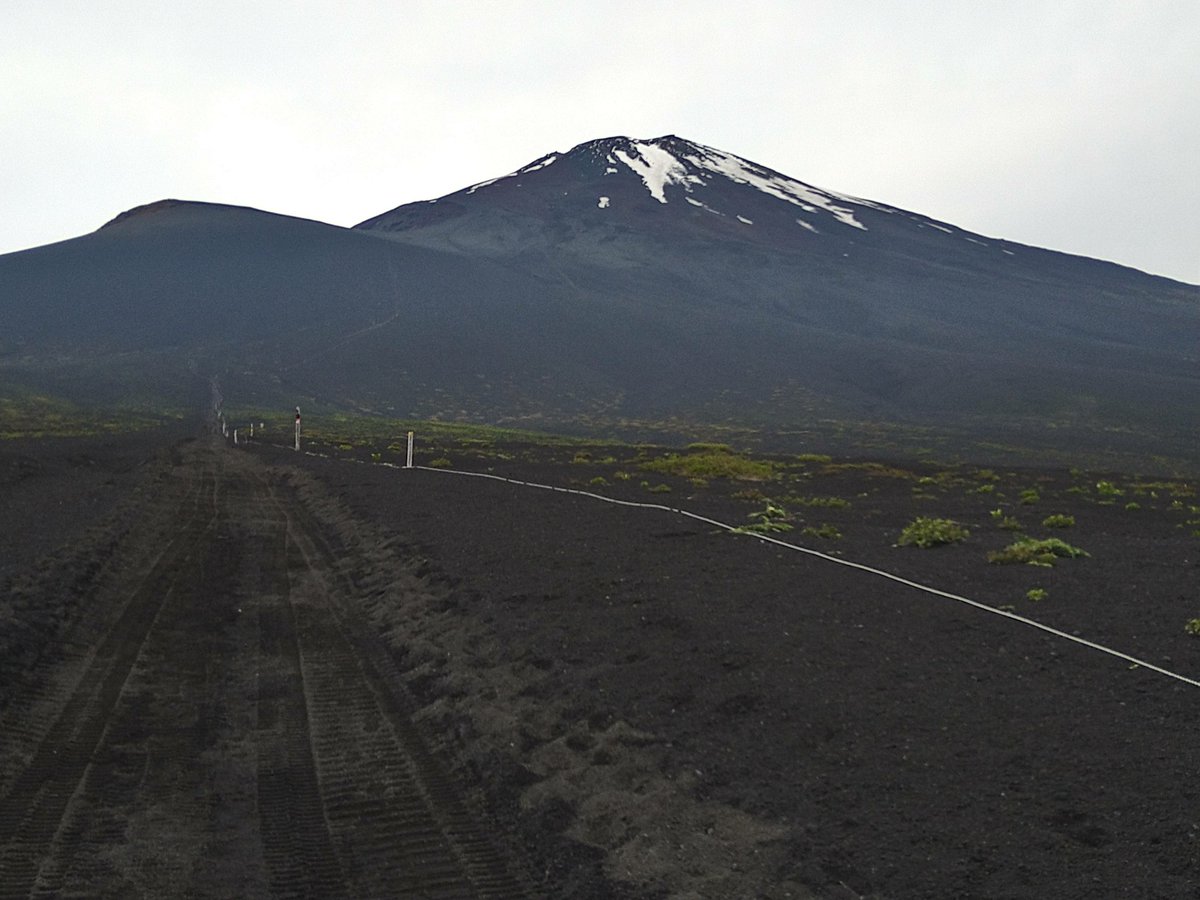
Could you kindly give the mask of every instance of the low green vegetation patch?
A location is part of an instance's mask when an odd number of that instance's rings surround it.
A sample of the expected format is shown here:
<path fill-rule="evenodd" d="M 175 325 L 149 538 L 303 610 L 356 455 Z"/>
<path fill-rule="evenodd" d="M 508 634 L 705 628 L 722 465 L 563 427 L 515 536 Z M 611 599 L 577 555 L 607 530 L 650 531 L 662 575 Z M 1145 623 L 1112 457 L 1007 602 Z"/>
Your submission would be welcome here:
<path fill-rule="evenodd" d="M 842 538 L 842 533 L 837 527 L 830 523 L 823 523 L 818 526 L 807 526 L 802 529 L 801 534 L 808 537 L 813 537 L 828 540 L 838 540 Z"/>
<path fill-rule="evenodd" d="M 593 445 L 581 438 L 501 426 L 439 421 L 400 419 L 344 412 L 306 405 L 302 402 L 304 408 L 303 433 L 305 440 L 323 443 L 333 447 L 344 444 L 354 447 L 381 446 L 394 453 L 405 451 L 407 431 L 414 431 L 418 448 L 450 446 L 473 455 L 487 455 L 499 444 L 521 444 L 562 447 L 569 449 Z M 225 407 L 225 419 L 233 426 L 240 422 L 260 422 L 265 424 L 264 435 L 291 439 L 293 420 L 290 412 L 256 407 L 231 405 Z"/>
<path fill-rule="evenodd" d="M 871 461 L 863 462 L 837 462 L 828 464 L 822 467 L 821 474 L 828 475 L 835 475 L 848 472 L 861 472 L 871 477 L 892 478 L 908 480 L 914 480 L 918 478 L 917 474 L 910 470 L 883 463 Z"/>
<path fill-rule="evenodd" d="M 1059 558 L 1087 557 L 1088 553 L 1057 538 L 1038 539 L 1030 538 L 1022 538 L 1001 550 L 988 553 L 988 561 L 997 564 L 1026 564 L 1045 567 L 1053 566 Z"/>
<path fill-rule="evenodd" d="M 775 466 L 771 462 L 752 459 L 725 449 L 703 449 L 682 454 L 675 453 L 641 463 L 641 468 L 648 471 L 679 476 L 695 480 L 707 480 L 717 478 L 747 481 L 767 481 L 775 476 Z M 700 445 L 709 448 L 715 445 Z"/>
<path fill-rule="evenodd" d="M 832 458 L 829 454 L 811 453 L 798 454 L 792 457 L 793 461 L 802 464 L 827 464 L 832 462 Z"/>
<path fill-rule="evenodd" d="M 1138 480 L 1128 486 L 1136 493 L 1148 493 L 1155 497 L 1159 492 L 1165 492 L 1174 497 L 1195 496 L 1196 492 L 1195 487 L 1188 482 L 1176 481 L 1142 481 Z"/>
<path fill-rule="evenodd" d="M 789 495 L 783 499 L 787 502 L 798 506 L 818 508 L 834 508 L 843 509 L 851 506 L 851 502 L 841 497 L 833 496 L 813 496 Z"/>
<path fill-rule="evenodd" d="M 990 511 L 991 518 L 996 522 L 998 527 L 1005 530 L 1016 531 L 1021 531 L 1021 523 L 1014 517 L 1006 514 L 1003 508 L 997 508 Z"/>
<path fill-rule="evenodd" d="M 0 391 L 0 439 L 59 437 L 89 437 L 110 434 L 135 432 L 160 426 L 170 421 L 183 419 L 183 412 L 175 410 L 157 412 L 135 409 L 99 409 L 79 406 L 61 398 L 41 394 Z"/>
<path fill-rule="evenodd" d="M 1053 528 L 1066 528 L 1075 526 L 1075 520 L 1074 516 L 1063 514 L 1053 514 L 1044 518 L 1042 523 L 1044 527 Z"/>
<path fill-rule="evenodd" d="M 969 537 L 969 529 L 952 520 L 941 518 L 919 517 L 902 530 L 898 542 L 899 546 L 915 546 L 921 548 L 928 548 L 963 541 Z"/>

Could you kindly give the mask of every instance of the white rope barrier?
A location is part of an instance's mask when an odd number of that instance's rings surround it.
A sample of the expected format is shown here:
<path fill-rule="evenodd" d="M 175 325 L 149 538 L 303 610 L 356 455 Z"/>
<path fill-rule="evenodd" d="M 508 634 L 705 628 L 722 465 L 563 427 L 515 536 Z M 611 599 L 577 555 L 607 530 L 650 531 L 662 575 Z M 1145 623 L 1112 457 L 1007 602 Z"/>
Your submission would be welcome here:
<path fill-rule="evenodd" d="M 756 539 L 840 565 L 872 574 L 929 594 L 952 600 L 1042 631 L 1054 636 L 1106 654 L 1195 687 L 1200 687 L 1200 681 L 1166 669 L 1144 660 L 1009 611 L 996 608 L 972 599 L 913 581 L 886 571 L 784 541 L 768 535 L 743 531 L 734 526 L 680 508 L 657 504 L 622 500 L 587 491 L 523 481 L 493 474 L 415 465 L 413 468 L 434 472 L 492 479 L 512 484 L 587 497 L 621 506 L 664 511 L 684 516 L 736 534 L 743 534 Z"/>
<path fill-rule="evenodd" d="M 1169 670 L 1142 659 L 1009 611 L 997 608 L 972 599 L 913 581 L 892 573 L 784 541 L 769 535 L 743 531 L 734 526 L 676 507 L 661 504 L 622 500 L 587 491 L 526 481 L 493 474 L 424 466 L 400 466 L 392 463 L 380 462 L 373 464 L 396 469 L 408 468 L 436 473 L 488 479 L 521 486 L 586 497 L 619 506 L 664 511 L 693 519 L 732 533 L 744 535 L 829 562 L 875 575 L 916 590 L 964 604 L 983 611 L 1039 630 L 1051 635 L 1100 652 L 1200 689 L 1200 681 Z M 306 455 L 330 459 L 337 459 L 309 451 L 304 451 Z M 347 460 L 362 463 L 362 460 Z"/>

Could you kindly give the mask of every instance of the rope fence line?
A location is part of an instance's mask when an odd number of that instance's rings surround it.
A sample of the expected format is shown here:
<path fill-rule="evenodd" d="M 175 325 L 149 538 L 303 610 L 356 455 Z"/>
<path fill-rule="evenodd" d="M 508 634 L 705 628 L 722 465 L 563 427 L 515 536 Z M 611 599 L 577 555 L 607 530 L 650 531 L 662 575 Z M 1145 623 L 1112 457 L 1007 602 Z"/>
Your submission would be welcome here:
<path fill-rule="evenodd" d="M 938 589 L 871 566 L 833 556 L 814 549 L 790 543 L 768 535 L 741 531 L 735 526 L 680 508 L 660 504 L 623 500 L 583 490 L 520 480 L 494 474 L 416 465 L 409 467 L 386 462 L 370 463 L 364 460 L 342 460 L 403 470 L 407 468 L 443 474 L 488 479 L 515 485 L 586 497 L 624 507 L 664 511 L 693 519 L 729 532 L 744 535 L 829 562 L 875 575 L 913 589 L 960 603 L 1041 631 L 1056 637 L 1108 655 L 1199 689 L 1200 681 L 1107 646 L 1061 630 L 1029 618 L 956 594 Z M 307 455 L 329 459 L 339 458 L 302 450 Z"/>

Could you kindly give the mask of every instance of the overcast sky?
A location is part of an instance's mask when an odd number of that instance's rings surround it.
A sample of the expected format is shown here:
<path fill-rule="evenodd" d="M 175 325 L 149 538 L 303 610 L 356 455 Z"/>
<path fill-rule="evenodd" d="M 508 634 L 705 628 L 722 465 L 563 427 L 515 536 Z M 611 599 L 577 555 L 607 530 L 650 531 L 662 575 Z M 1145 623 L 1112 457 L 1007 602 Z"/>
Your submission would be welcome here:
<path fill-rule="evenodd" d="M 86 234 L 127 208 L 166 197 L 232 203 L 349 226 L 405 202 L 437 197 L 594 138 L 621 134 L 644 139 L 671 133 L 748 158 L 810 184 L 902 207 L 987 235 L 1106 259 L 1200 284 L 1200 4 L 1192 0 L 1005 0 L 790 0 L 607 0 L 603 3 L 530 0 L 206 0 L 202 3 L 165 0 L 0 0 L 0 253 Z"/>

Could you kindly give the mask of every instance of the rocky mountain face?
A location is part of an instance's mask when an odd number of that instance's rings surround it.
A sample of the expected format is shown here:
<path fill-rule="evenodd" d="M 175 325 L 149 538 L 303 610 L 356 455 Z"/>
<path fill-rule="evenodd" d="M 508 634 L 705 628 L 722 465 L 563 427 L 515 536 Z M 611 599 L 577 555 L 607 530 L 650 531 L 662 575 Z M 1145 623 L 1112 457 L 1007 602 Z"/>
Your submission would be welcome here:
<path fill-rule="evenodd" d="M 1107 263 L 988 238 L 912 212 L 814 187 L 728 153 L 675 137 L 652 139 L 605 138 L 536 160 L 516 172 L 431 201 L 407 204 L 347 229 L 240 208 L 170 201 L 133 211 L 85 237 L 0 258 L 0 357 L 10 374 L 25 363 L 150 353 L 220 372 L 262 398 L 302 396 L 328 404 L 390 414 L 585 428 L 673 420 L 791 432 L 822 422 L 872 422 L 993 434 L 1015 427 L 1049 440 L 1110 439 L 1187 444 L 1200 427 L 1200 289 Z"/>

